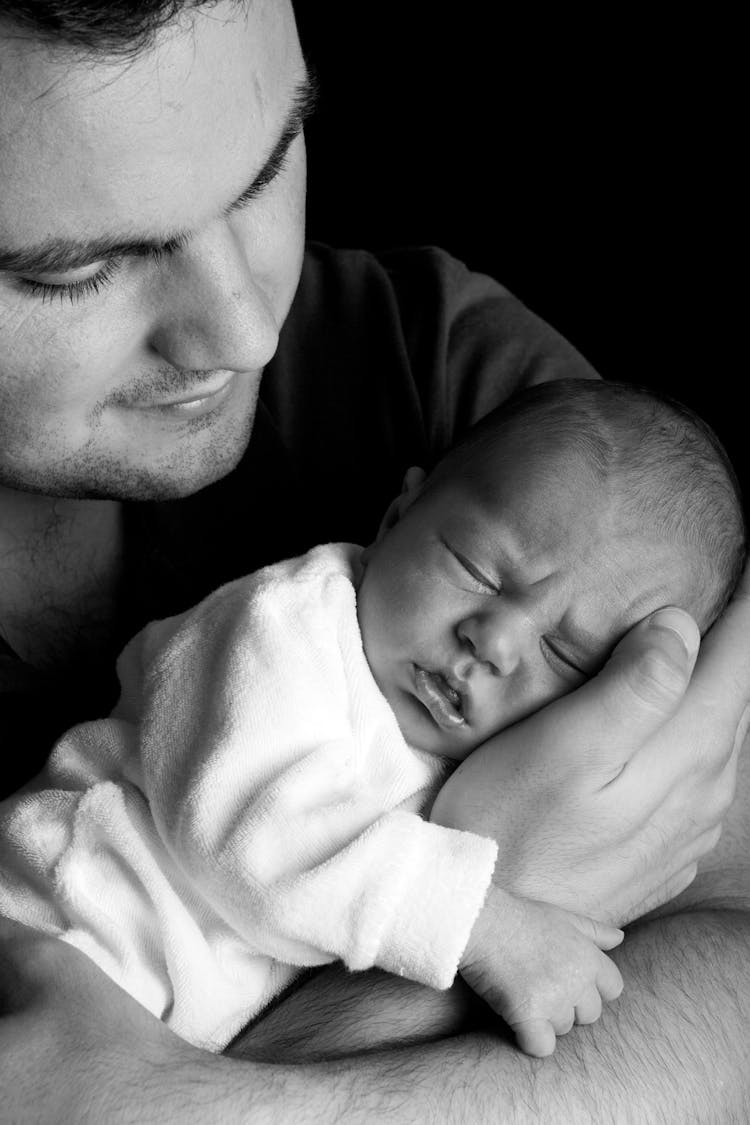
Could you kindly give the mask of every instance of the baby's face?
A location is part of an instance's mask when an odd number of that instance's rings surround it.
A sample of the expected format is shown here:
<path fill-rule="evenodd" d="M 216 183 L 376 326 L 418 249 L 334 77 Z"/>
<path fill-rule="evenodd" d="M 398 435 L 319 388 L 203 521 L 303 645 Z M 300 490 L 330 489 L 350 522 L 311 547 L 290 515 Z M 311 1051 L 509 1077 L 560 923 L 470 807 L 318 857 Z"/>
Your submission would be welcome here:
<path fill-rule="evenodd" d="M 460 760 L 494 733 L 583 683 L 601 666 L 614 644 L 633 624 L 663 605 L 676 604 L 690 611 L 685 551 L 619 526 L 614 504 L 587 475 L 554 457 L 529 459 L 522 450 L 506 450 L 492 472 L 492 489 L 448 478 L 417 495 L 415 489 L 403 497 L 401 518 L 366 553 L 366 567 L 358 595 L 358 612 L 366 656 L 377 684 L 394 711 L 406 740 L 415 747 Z"/>

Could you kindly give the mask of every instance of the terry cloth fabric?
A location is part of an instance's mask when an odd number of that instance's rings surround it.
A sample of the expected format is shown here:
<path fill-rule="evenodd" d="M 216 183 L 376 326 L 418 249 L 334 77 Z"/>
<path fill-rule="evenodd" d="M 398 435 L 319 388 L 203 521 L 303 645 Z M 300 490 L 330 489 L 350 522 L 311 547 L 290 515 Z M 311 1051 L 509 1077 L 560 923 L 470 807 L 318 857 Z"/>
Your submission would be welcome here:
<path fill-rule="evenodd" d="M 330 544 L 224 586 L 191 611 L 147 627 L 126 647 L 118 663 L 122 697 L 109 718 L 76 726 L 59 741 L 44 772 L 19 794 L 0 805 L 0 911 L 75 945 L 174 1031 L 199 1046 L 219 1051 L 301 968 L 340 959 L 351 969 L 382 968 L 440 989 L 450 985 L 490 881 L 496 857 L 495 841 L 429 824 L 416 813 L 430 803 L 446 772 L 445 762 L 408 747 L 367 666 L 357 622 L 354 585 L 360 548 Z"/>

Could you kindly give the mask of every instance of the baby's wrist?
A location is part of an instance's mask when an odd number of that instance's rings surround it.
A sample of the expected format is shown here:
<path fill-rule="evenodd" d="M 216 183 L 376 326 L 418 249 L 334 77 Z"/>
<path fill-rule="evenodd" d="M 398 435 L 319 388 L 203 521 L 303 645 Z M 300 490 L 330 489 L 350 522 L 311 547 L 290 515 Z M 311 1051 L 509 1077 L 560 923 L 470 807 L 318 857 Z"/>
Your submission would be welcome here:
<path fill-rule="evenodd" d="M 518 933 L 521 923 L 522 906 L 518 899 L 492 882 L 489 887 L 482 907 L 474 923 L 459 965 L 459 970 L 480 960 L 489 953 L 497 954 L 514 939 L 513 935 Z"/>

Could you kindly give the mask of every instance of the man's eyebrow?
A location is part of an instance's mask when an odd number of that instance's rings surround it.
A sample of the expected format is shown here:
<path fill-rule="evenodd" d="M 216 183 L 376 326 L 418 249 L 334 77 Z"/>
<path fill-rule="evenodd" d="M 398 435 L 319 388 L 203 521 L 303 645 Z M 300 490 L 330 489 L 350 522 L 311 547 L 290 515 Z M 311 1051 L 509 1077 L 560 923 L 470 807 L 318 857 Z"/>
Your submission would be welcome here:
<path fill-rule="evenodd" d="M 0 248 L 0 272 L 27 274 L 62 273 L 87 266 L 93 263 L 120 256 L 143 257 L 172 252 L 186 245 L 191 237 L 191 232 L 175 232 L 163 238 L 145 239 L 122 239 L 110 235 L 85 241 L 62 238 L 54 238 L 30 247 L 15 249 Z M 279 137 L 266 161 L 253 180 L 234 201 L 223 209 L 222 214 L 226 216 L 256 198 L 281 170 L 288 150 L 314 109 L 317 97 L 317 84 L 313 75 L 309 71 L 295 89 L 292 104 Z"/>
<path fill-rule="evenodd" d="M 302 130 L 305 123 L 313 113 L 317 100 L 318 93 L 317 82 L 312 73 L 308 71 L 306 77 L 297 87 L 291 109 L 279 139 L 265 163 L 250 185 L 222 212 L 227 216 L 252 200 L 274 179 L 281 169 L 288 151 L 292 143 Z"/>

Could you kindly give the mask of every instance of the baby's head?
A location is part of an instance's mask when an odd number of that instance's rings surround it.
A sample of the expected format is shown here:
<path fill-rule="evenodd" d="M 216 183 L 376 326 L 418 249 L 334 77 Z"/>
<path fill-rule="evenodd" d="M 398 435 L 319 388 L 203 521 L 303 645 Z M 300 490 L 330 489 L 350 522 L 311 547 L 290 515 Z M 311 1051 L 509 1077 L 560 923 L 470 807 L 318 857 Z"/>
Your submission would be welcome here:
<path fill-rule="evenodd" d="M 725 453 L 709 428 L 687 408 L 639 387 L 588 380 L 564 380 L 546 383 L 518 393 L 476 425 L 426 478 L 420 469 L 409 469 L 401 496 L 390 506 L 375 542 L 364 554 L 365 569 L 358 593 L 358 612 L 365 652 L 377 684 L 394 711 L 405 738 L 416 747 L 460 760 L 494 733 L 582 683 L 602 666 L 613 646 L 636 622 L 668 604 L 690 612 L 703 634 L 721 612 L 739 578 L 745 558 L 745 529 L 738 484 Z"/>

